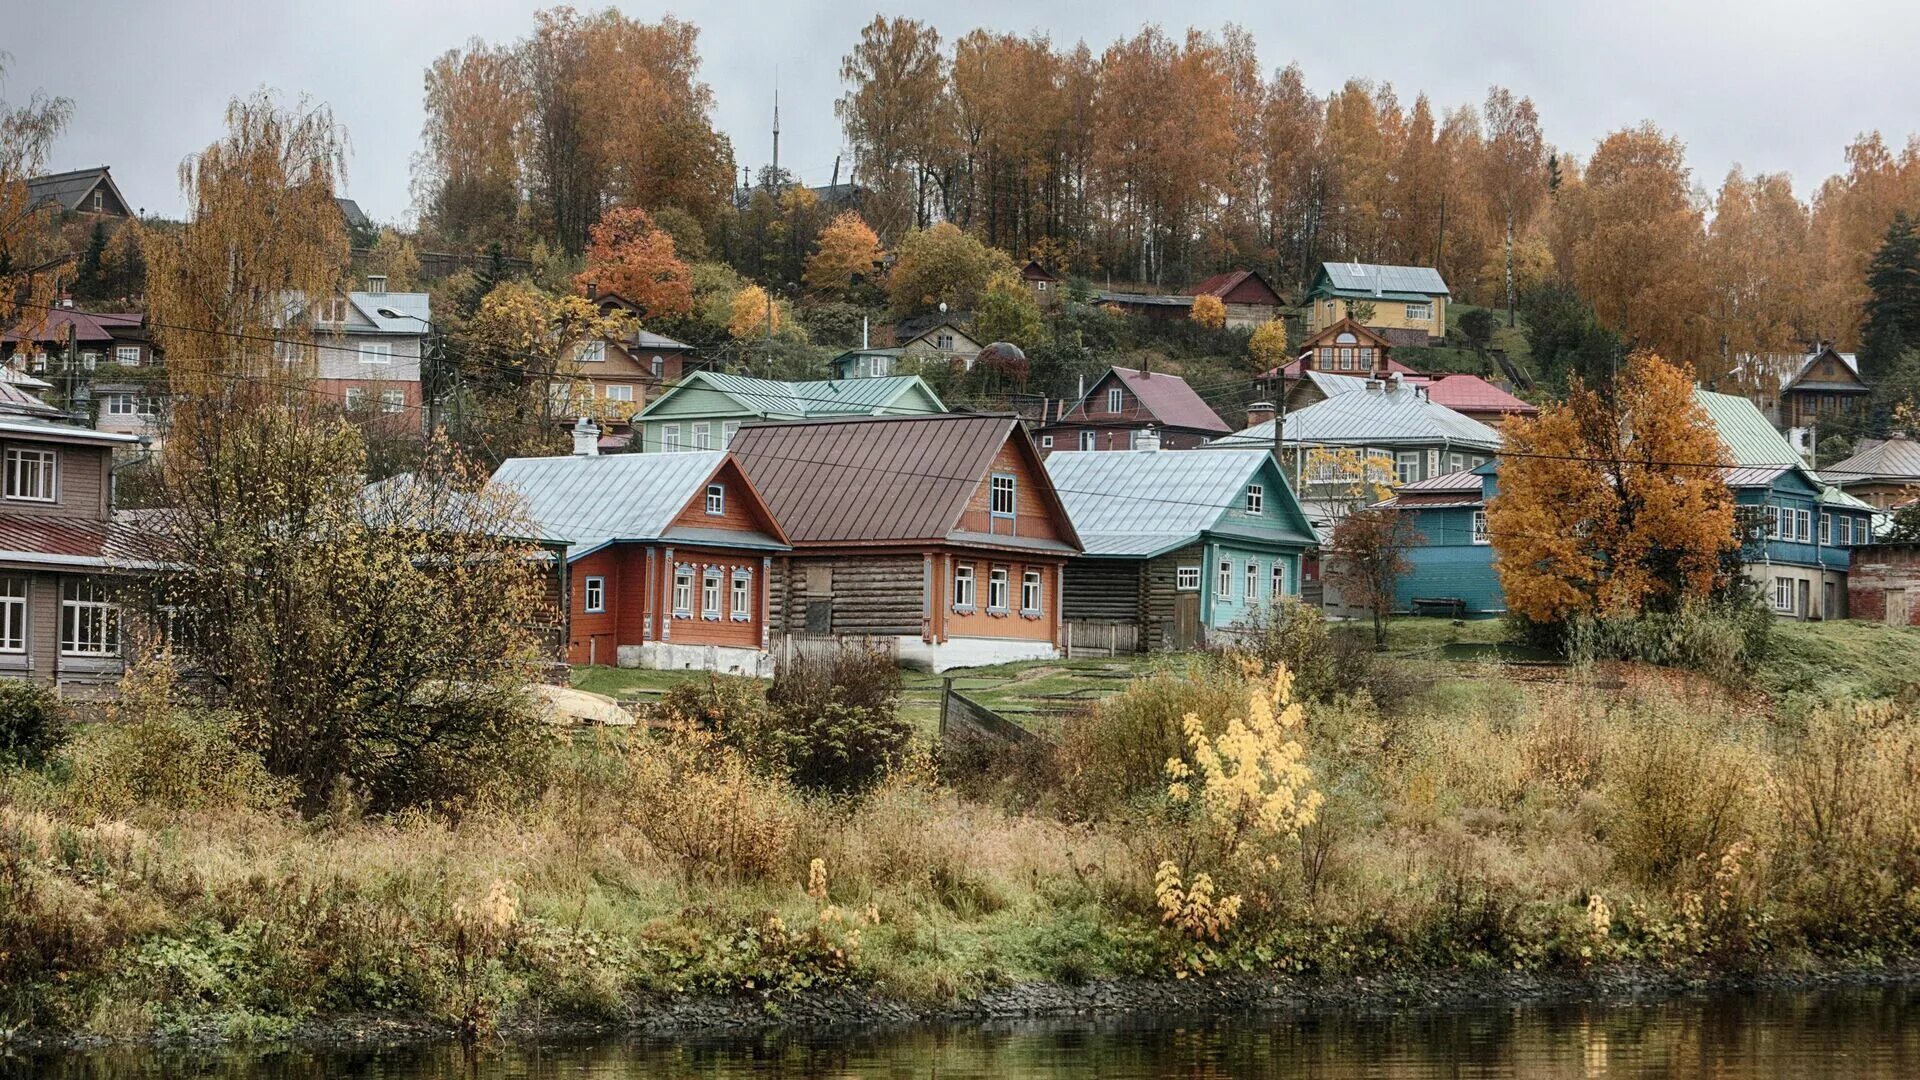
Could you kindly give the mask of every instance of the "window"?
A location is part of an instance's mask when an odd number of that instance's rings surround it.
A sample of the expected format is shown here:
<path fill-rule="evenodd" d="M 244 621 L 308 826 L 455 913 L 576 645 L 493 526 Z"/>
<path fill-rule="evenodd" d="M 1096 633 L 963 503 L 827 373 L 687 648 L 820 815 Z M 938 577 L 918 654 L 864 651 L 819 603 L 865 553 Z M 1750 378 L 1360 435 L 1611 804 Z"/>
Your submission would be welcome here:
<path fill-rule="evenodd" d="M 343 297 L 332 297 L 324 303 L 317 321 L 328 323 L 345 323 L 348 318 L 348 301 Z"/>
<path fill-rule="evenodd" d="M 604 362 L 606 358 L 606 344 L 604 340 L 597 340 L 582 343 L 578 352 L 577 361 L 582 362 Z"/>
<path fill-rule="evenodd" d="M 388 389 L 381 391 L 380 397 L 382 405 L 382 411 L 391 414 L 401 413 L 405 407 L 405 392 L 400 389 Z"/>
<path fill-rule="evenodd" d="M 1854 542 L 1853 518 L 1842 514 L 1837 521 L 1838 526 L 1837 541 L 1838 546 L 1852 546 Z"/>
<path fill-rule="evenodd" d="M 130 393 L 116 393 L 105 394 L 102 409 L 103 414 L 119 416 L 135 415 L 140 412 L 140 404 L 137 395 Z"/>
<path fill-rule="evenodd" d="M 989 580 L 988 607 L 989 612 L 1006 612 L 1009 606 L 1010 578 L 1008 569 L 1004 567 L 995 567 L 990 570 Z"/>
<path fill-rule="evenodd" d="M 1218 568 L 1217 587 L 1218 599 L 1231 599 L 1233 579 L 1231 561 L 1223 558 L 1219 563 Z"/>
<path fill-rule="evenodd" d="M 1771 538 L 1780 538 L 1782 534 L 1782 508 L 1771 504 L 1764 506 L 1766 525 L 1766 537 Z"/>
<path fill-rule="evenodd" d="M 1259 569 L 1257 560 L 1249 559 L 1246 564 L 1245 571 L 1245 599 L 1249 602 L 1257 601 L 1259 594 Z"/>
<path fill-rule="evenodd" d="M 652 377 L 657 380 L 663 378 L 664 370 L 664 358 L 658 355 L 654 355 L 650 361 L 650 372 Z"/>
<path fill-rule="evenodd" d="M 1053 435 L 1042 435 L 1040 440 L 1042 449 L 1051 449 L 1053 446 Z"/>
<path fill-rule="evenodd" d="M 1433 307 L 1430 301 L 1419 303 L 1409 303 L 1405 305 L 1405 318 L 1410 321 L 1430 321 L 1433 317 Z"/>
<path fill-rule="evenodd" d="M 953 593 L 953 606 L 957 611 L 970 612 L 974 610 L 976 601 L 975 586 L 975 571 L 973 566 L 968 564 L 956 565 Z"/>
<path fill-rule="evenodd" d="M 1395 467 L 1396 481 L 1400 484 L 1412 483 L 1418 479 L 1419 462 L 1420 454 L 1416 451 L 1402 451 L 1395 454 Z"/>
<path fill-rule="evenodd" d="M 1200 586 L 1200 580 L 1201 568 L 1197 565 L 1179 566 L 1176 570 L 1176 590 L 1181 591 L 1197 591 Z"/>
<path fill-rule="evenodd" d="M 364 404 L 366 392 L 364 387 L 350 386 L 345 389 L 344 394 L 345 405 L 350 410 L 358 409 Z"/>
<path fill-rule="evenodd" d="M 1015 477 L 1007 474 L 993 474 L 990 481 L 990 515 L 994 517 L 1013 518 L 1015 513 Z"/>
<path fill-rule="evenodd" d="M 953 333 L 949 332 L 942 332 L 936 335 L 936 347 L 943 351 L 949 351 L 953 350 L 955 342 L 955 337 Z"/>
<path fill-rule="evenodd" d="M 673 616 L 679 618 L 690 618 L 692 613 L 693 570 L 690 566 L 679 566 L 675 568 L 673 592 Z"/>
<path fill-rule="evenodd" d="M 1794 511 L 1795 539 L 1800 542 L 1810 542 L 1812 538 L 1812 512 L 1807 509 L 1798 509 Z"/>
<path fill-rule="evenodd" d="M 360 363 L 365 364 L 385 365 L 391 364 L 393 355 L 391 342 L 364 342 L 359 345 L 358 354 Z"/>
<path fill-rule="evenodd" d="M 21 448 L 8 448 L 5 457 L 6 469 L 5 498 L 27 501 L 52 502 L 56 499 L 56 452 L 52 450 Z"/>
<path fill-rule="evenodd" d="M 91 208 L 95 211 L 102 211 L 104 208 L 104 195 L 102 191 L 97 188 L 91 194 Z"/>
<path fill-rule="evenodd" d="M 751 617 L 751 593 L 752 575 L 749 569 L 741 568 L 732 572 L 729 604 L 729 614 L 732 621 L 748 621 Z"/>
<path fill-rule="evenodd" d="M 1832 541 L 1832 520 L 1830 514 L 1823 512 L 1819 516 L 1819 542 L 1823 545 L 1830 545 Z"/>
<path fill-rule="evenodd" d="M 692 426 L 692 433 L 693 449 L 702 451 L 711 449 L 711 425 L 707 422 L 695 422 Z"/>
<path fill-rule="evenodd" d="M 1458 453 L 1450 453 L 1448 457 L 1448 468 L 1449 472 L 1458 472 L 1463 470 L 1464 466 L 1464 459 L 1462 454 Z"/>
<path fill-rule="evenodd" d="M 1108 389 L 1106 412 L 1114 414 L 1122 412 L 1124 405 L 1124 390 L 1118 386 Z"/>
<path fill-rule="evenodd" d="M 61 648 L 62 655 L 108 657 L 119 655 L 119 624 L 117 607 L 109 598 L 105 586 L 91 579 L 68 577 L 62 583 Z"/>
<path fill-rule="evenodd" d="M 721 449 L 727 449 L 739 431 L 740 423 L 736 421 L 725 421 L 722 425 Z"/>
<path fill-rule="evenodd" d="M 666 452 L 678 452 L 681 448 L 681 433 L 679 424 L 669 424 L 663 426 L 661 430 L 661 449 Z"/>
<path fill-rule="evenodd" d="M 721 571 L 716 567 L 708 567 L 702 577 L 702 618 L 708 620 L 718 620 L 721 616 Z"/>
<path fill-rule="evenodd" d="M 1247 487 L 1245 494 L 1244 506 L 1245 512 L 1252 514 L 1259 514 L 1263 512 L 1264 498 L 1264 487 L 1260 484 L 1252 484 Z"/>
<path fill-rule="evenodd" d="M 1270 595 L 1276 599 L 1286 595 L 1286 574 L 1284 560 L 1276 559 L 1271 568 Z"/>
<path fill-rule="evenodd" d="M 604 389 L 604 394 L 607 400 L 611 401 L 630 402 L 634 401 L 634 388 L 630 385 L 606 385 Z"/>
<path fill-rule="evenodd" d="M 1033 283 L 1036 291 L 1041 292 L 1047 291 L 1049 284 L 1046 280 L 1037 280 Z"/>
<path fill-rule="evenodd" d="M 100 352 L 93 350 L 86 350 L 82 352 L 82 365 L 85 369 L 90 371 L 96 368 L 100 360 L 101 356 Z"/>
<path fill-rule="evenodd" d="M 27 613 L 26 600 L 27 579 L 20 576 L 0 577 L 0 652 L 11 653 L 23 653 L 26 648 L 25 633 Z"/>
<path fill-rule="evenodd" d="M 710 515 L 722 515 L 725 511 L 725 493 L 723 484 L 715 483 L 707 486 L 705 494 L 705 512 Z"/>
<path fill-rule="evenodd" d="M 1373 356 L 1374 350 L 1370 347 L 1362 347 L 1358 349 L 1358 359 L 1360 370 L 1371 372 L 1373 367 Z"/>
<path fill-rule="evenodd" d="M 1343 371 L 1348 371 L 1353 370 L 1354 358 L 1353 348 L 1349 347 L 1342 347 L 1339 351 L 1339 368 Z"/>
<path fill-rule="evenodd" d="M 1079 449 L 1083 451 L 1090 451 L 1095 449 L 1095 434 L 1091 431 L 1081 431 L 1079 434 Z"/>
<path fill-rule="evenodd" d="M 1487 516 L 1485 510 L 1474 510 L 1472 517 L 1472 544 L 1490 544 Z"/>
<path fill-rule="evenodd" d="M 1775 577 L 1774 582 L 1773 607 L 1776 612 L 1792 613 L 1794 609 L 1794 580 L 1789 577 Z"/>
<path fill-rule="evenodd" d="M 1426 475 L 1431 478 L 1440 474 L 1441 453 L 1438 449 L 1427 451 L 1427 468 Z"/>
<path fill-rule="evenodd" d="M 1043 612 L 1042 575 L 1038 569 L 1024 570 L 1022 581 L 1021 610 L 1023 615 L 1037 617 Z"/>
<path fill-rule="evenodd" d="M 114 348 L 114 357 L 116 363 L 127 366 L 139 366 L 141 361 L 139 345 L 121 345 Z"/>
<path fill-rule="evenodd" d="M 584 579 L 583 588 L 583 611 L 590 613 L 600 613 L 605 611 L 605 581 L 603 576 L 589 576 Z"/>

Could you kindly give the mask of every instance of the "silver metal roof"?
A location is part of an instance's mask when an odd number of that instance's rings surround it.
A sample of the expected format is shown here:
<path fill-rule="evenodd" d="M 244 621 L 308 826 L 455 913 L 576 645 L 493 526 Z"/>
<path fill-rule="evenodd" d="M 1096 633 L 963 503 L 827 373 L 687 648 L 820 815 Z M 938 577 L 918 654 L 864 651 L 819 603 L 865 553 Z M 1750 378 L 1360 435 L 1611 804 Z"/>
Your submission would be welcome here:
<path fill-rule="evenodd" d="M 1414 385 L 1404 384 L 1397 389 L 1365 390 L 1334 395 L 1284 417 L 1282 444 L 1351 446 L 1438 445 L 1495 452 L 1501 445 L 1501 435 L 1491 427 L 1428 399 Z M 1215 447 L 1272 446 L 1274 421 L 1267 421 L 1208 444 Z"/>
<path fill-rule="evenodd" d="M 1201 453 L 1188 450 L 1118 451 L 1057 451 L 1045 459 L 1048 472 L 1088 555 L 1149 556 L 1184 544 L 1216 525 L 1224 513 L 1242 501 L 1248 484 L 1270 458 L 1266 450 L 1240 449 Z M 1308 539 L 1275 529 L 1272 539 Z"/>
<path fill-rule="evenodd" d="M 568 555 L 570 561 L 615 541 L 669 539 L 671 523 L 719 469 L 728 455 L 723 451 L 692 451 L 666 454 L 579 455 L 507 459 L 494 474 L 491 484 L 518 495 L 528 516 L 544 535 L 568 537 L 574 544 Z M 733 533 L 729 542 L 755 547 L 753 534 Z"/>
<path fill-rule="evenodd" d="M 902 396 L 918 385 L 937 404 L 938 397 L 917 375 L 791 382 L 753 378 L 709 371 L 696 371 L 685 378 L 679 385 L 656 398 L 640 415 L 647 414 L 682 390 L 702 386 L 730 396 L 752 413 L 772 419 L 799 419 L 848 415 L 925 415 L 928 410 L 919 406 L 891 407 Z"/>
<path fill-rule="evenodd" d="M 1346 262 L 1324 262 L 1321 267 L 1331 285 L 1335 290 L 1372 293 L 1415 293 L 1427 295 L 1450 295 L 1450 289 L 1436 269 L 1431 267 L 1397 266 Z"/>

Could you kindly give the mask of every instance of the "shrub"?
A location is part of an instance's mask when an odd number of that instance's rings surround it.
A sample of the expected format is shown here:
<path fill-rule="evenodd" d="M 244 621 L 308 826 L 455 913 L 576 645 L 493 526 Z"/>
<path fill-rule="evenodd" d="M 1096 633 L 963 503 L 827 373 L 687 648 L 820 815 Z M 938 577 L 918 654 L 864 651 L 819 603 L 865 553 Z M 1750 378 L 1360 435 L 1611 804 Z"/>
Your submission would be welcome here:
<path fill-rule="evenodd" d="M 66 709 L 56 693 L 45 686 L 22 679 L 0 679 L 0 766 L 39 766 L 59 746 L 66 736 Z"/>
<path fill-rule="evenodd" d="M 776 678 L 766 697 L 774 713 L 761 738 L 760 755 L 783 764 L 785 775 L 799 788 L 842 794 L 863 794 L 884 779 L 903 757 L 912 726 L 897 714 L 897 700 L 902 679 L 892 655 L 869 645 L 847 642 L 822 655 L 798 655 Z"/>
<path fill-rule="evenodd" d="M 1749 596 L 1742 595 L 1715 602 L 1690 603 L 1673 612 L 1650 611 L 1628 616 L 1599 618 L 1577 617 L 1560 624 L 1517 624 L 1520 635 L 1528 640 L 1560 651 L 1578 664 L 1601 660 L 1628 660 L 1696 670 L 1727 683 L 1743 680 L 1767 654 L 1773 617 Z"/>
<path fill-rule="evenodd" d="M 1765 773 L 1748 748 L 1692 711 L 1678 707 L 1637 709 L 1613 719 L 1619 730 L 1605 766 L 1612 812 L 1607 838 L 1617 861 L 1640 884 L 1673 889 L 1696 882 L 1711 861 L 1720 858 L 1745 831 L 1752 785 Z"/>
<path fill-rule="evenodd" d="M 269 774 L 259 756 L 244 748 L 236 736 L 237 719 L 230 713 L 184 710 L 142 717 L 127 723 L 105 723 L 84 728 L 69 745 L 65 755 L 71 771 L 68 783 L 70 805 L 79 812 L 104 817 L 123 816 L 143 807 L 173 811 L 276 808 L 288 803 L 290 788 Z"/>
<path fill-rule="evenodd" d="M 632 773 L 632 820 L 653 849 L 677 864 L 686 881 L 700 876 L 739 879 L 759 879 L 772 875 L 787 859 L 800 809 L 780 780 L 757 773 L 741 752 L 722 743 L 712 733 L 681 727 L 657 739 L 635 741 L 629 762 Z"/>
<path fill-rule="evenodd" d="M 1214 657 L 1196 661 L 1189 671 L 1163 669 L 1128 683 L 1123 691 L 1069 717 L 1064 724 L 1056 756 L 1067 810 L 1083 816 L 1098 817 L 1142 795 L 1157 795 L 1164 792 L 1164 766 L 1169 759 L 1184 754 L 1188 745 L 1181 718 L 1194 712 L 1212 722 L 1246 708 L 1248 680 L 1232 658 Z"/>

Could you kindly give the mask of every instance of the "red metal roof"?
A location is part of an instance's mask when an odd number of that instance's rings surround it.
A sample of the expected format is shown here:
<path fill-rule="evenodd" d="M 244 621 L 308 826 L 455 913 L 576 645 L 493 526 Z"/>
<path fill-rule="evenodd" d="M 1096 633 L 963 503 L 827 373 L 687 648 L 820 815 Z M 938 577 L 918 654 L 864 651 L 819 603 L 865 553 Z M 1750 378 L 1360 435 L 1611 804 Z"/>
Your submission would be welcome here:
<path fill-rule="evenodd" d="M 68 324 L 75 326 L 76 340 L 83 343 L 110 342 L 117 340 L 109 327 L 137 328 L 144 317 L 138 313 L 94 313 L 68 308 L 54 308 L 32 322 L 24 322 L 0 335 L 0 341 L 15 342 L 27 341 L 57 343 L 66 341 Z"/>
<path fill-rule="evenodd" d="M 1437 378 L 1427 387 L 1430 400 L 1458 411 L 1467 411 L 1514 413 L 1531 415 L 1538 412 L 1538 408 L 1477 376 L 1467 374 L 1453 374 Z"/>
<path fill-rule="evenodd" d="M 83 518 L 10 514 L 0 515 L 0 562 L 11 560 L 99 569 L 100 564 L 131 564 L 152 561 L 158 551 L 138 512 L 117 514 L 112 522 Z"/>
<path fill-rule="evenodd" d="M 1117 376 L 1153 418 L 1163 426 L 1224 434 L 1232 431 L 1181 376 L 1154 373 L 1115 366 L 1108 373 Z M 1090 419 L 1087 404 L 1108 380 L 1104 375 L 1091 389 L 1089 394 L 1064 415 L 1060 422 L 1086 421 Z"/>
<path fill-rule="evenodd" d="M 1230 299 L 1243 303 L 1266 303 L 1277 304 L 1282 302 L 1278 294 L 1256 270 L 1238 270 L 1217 274 L 1204 280 L 1187 291 L 1187 295 L 1213 295 L 1225 301 Z M 1238 290 L 1242 294 L 1237 297 L 1232 295 Z"/>

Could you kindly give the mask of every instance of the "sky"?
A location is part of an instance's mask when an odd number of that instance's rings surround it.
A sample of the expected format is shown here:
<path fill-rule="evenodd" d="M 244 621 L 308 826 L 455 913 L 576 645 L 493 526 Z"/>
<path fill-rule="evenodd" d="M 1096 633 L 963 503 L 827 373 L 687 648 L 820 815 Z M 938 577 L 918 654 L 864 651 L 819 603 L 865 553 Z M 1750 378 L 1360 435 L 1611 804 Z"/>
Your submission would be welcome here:
<path fill-rule="evenodd" d="M 671 12 L 699 25 L 704 77 L 716 94 L 715 124 L 733 140 L 737 164 L 765 164 L 776 76 L 781 99 L 781 163 L 809 183 L 826 183 L 844 140 L 831 106 L 841 91 L 839 60 L 876 13 L 932 22 L 948 41 L 977 26 L 1004 32 L 1043 32 L 1063 47 L 1083 39 L 1097 51 L 1153 22 L 1173 33 L 1237 22 L 1253 33 L 1268 71 L 1298 62 L 1314 92 L 1325 95 L 1353 76 L 1391 83 L 1404 105 L 1424 90 L 1439 108 L 1480 102 L 1493 83 L 1534 98 L 1550 142 L 1583 159 L 1605 133 L 1649 119 L 1686 142 L 1696 185 L 1712 190 L 1736 163 L 1751 173 L 1787 171 L 1802 197 L 1844 166 L 1843 148 L 1859 133 L 1879 129 L 1896 148 L 1920 125 L 1920 72 L 1910 48 L 1920 37 L 1920 5 L 1900 0 L 1852 0 L 1814 5 L 1762 0 L 1477 1 L 1458 5 L 1377 0 L 1364 4 L 1030 2 L 760 3 L 705 0 L 698 4 L 619 3 L 628 16 L 649 21 Z M 411 220 L 410 164 L 419 144 L 423 69 L 435 57 L 475 36 L 499 43 L 526 35 L 539 4 L 504 0 L 336 0 L 296 3 L 285 0 L 69 0 L 56 4 L 6 0 L 0 6 L 0 49 L 10 53 L 0 100 L 15 105 L 36 91 L 72 99 L 75 113 L 49 164 L 54 171 L 106 163 L 132 206 L 175 218 L 184 213 L 177 175 L 180 160 L 218 138 L 227 101 L 262 87 L 327 103 L 348 133 L 351 150 L 346 190 L 379 223 Z"/>

